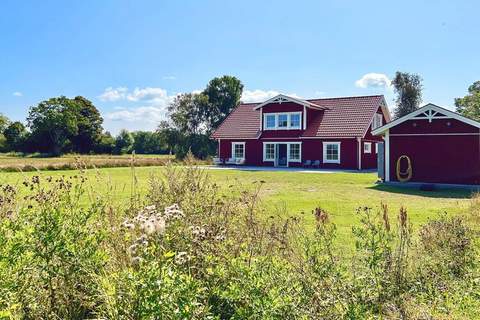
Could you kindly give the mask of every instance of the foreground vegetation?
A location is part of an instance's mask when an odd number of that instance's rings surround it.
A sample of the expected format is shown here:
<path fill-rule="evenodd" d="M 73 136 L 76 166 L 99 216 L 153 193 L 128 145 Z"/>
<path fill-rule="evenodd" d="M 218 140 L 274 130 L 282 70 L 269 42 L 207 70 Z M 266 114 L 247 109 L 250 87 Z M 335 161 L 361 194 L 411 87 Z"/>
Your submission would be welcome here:
<path fill-rule="evenodd" d="M 480 205 L 478 199 L 471 200 L 463 214 L 433 216 L 421 225 L 413 227 L 408 209 L 391 210 L 386 203 L 373 210 L 368 202 L 353 211 L 357 222 L 350 227 L 349 236 L 355 244 L 354 251 L 346 255 L 338 245 L 335 218 L 324 208 L 312 208 L 313 227 L 310 233 L 305 231 L 302 215 L 291 216 L 262 202 L 268 183 L 258 181 L 247 187 L 237 183 L 218 185 L 204 171 L 192 168 L 168 167 L 149 178 L 144 194 L 136 173 L 132 178 L 127 202 L 114 201 L 112 190 L 95 188 L 94 176 L 85 174 L 46 176 L 31 175 L 19 185 L 2 184 L 0 195 L 0 315 L 6 318 L 30 318 L 189 319 L 357 319 L 379 317 L 396 319 L 475 318 L 480 307 L 477 229 Z"/>

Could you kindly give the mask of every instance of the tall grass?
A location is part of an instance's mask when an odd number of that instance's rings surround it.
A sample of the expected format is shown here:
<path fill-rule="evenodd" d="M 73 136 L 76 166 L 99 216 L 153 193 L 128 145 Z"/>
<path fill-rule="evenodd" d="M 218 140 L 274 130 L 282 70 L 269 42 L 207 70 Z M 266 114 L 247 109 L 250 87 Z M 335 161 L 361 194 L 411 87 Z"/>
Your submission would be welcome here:
<path fill-rule="evenodd" d="M 217 186 L 204 171 L 192 166 L 186 168 L 171 166 L 150 177 L 148 193 L 144 195 L 137 193 L 135 171 L 132 165 L 132 193 L 125 203 L 113 203 L 109 196 L 90 190 L 88 178 L 82 173 L 55 179 L 37 175 L 17 187 L 5 185 L 0 187 L 0 318 L 25 319 L 80 319 L 91 318 L 114 319 L 367 319 L 376 318 L 393 319 L 474 318 L 480 308 L 477 232 L 470 217 L 444 215 L 433 218 L 418 230 L 411 229 L 407 208 L 393 214 L 384 203 L 378 211 L 368 207 L 358 208 L 359 223 L 351 227 L 356 249 L 346 256 L 336 245 L 337 230 L 325 209 L 312 208 L 317 227 L 307 234 L 299 217 L 285 217 L 284 212 L 266 212 L 260 197 L 264 182 L 257 182 L 248 187 L 235 185 L 224 188 Z"/>

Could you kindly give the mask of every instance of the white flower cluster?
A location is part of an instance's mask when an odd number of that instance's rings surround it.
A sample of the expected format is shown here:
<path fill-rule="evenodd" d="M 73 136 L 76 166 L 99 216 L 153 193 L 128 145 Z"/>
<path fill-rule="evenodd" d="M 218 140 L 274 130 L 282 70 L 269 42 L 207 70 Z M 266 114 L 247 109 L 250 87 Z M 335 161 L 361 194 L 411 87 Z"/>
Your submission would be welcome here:
<path fill-rule="evenodd" d="M 165 208 L 163 212 L 158 212 L 155 205 L 146 206 L 141 210 L 138 213 L 133 219 L 126 219 L 121 226 L 126 229 L 131 230 L 139 229 L 142 233 L 128 249 L 134 263 L 139 263 L 142 259 L 137 256 L 141 248 L 148 246 L 149 237 L 156 235 L 163 235 L 165 232 L 166 226 L 168 222 L 176 219 L 180 219 L 184 217 L 184 214 L 177 204 Z"/>

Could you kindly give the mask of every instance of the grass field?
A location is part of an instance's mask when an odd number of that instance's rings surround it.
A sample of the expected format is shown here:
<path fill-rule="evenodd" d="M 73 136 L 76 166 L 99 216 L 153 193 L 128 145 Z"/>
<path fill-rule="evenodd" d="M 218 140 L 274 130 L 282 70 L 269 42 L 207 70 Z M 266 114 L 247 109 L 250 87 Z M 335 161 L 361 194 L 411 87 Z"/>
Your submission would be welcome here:
<path fill-rule="evenodd" d="M 59 157 L 43 157 L 35 154 L 31 155 L 23 156 L 12 154 L 0 154 L 0 171 L 25 171 L 48 170 L 59 170 L 76 168 L 78 165 L 92 167 L 122 167 L 129 166 L 131 161 L 131 155 L 66 155 Z M 136 166 L 154 166 L 163 165 L 167 160 L 171 160 L 175 157 L 168 155 L 135 155 Z"/>
<path fill-rule="evenodd" d="M 310 213 L 315 207 L 319 206 L 330 213 L 333 221 L 337 226 L 341 238 L 351 235 L 351 226 L 359 221 L 355 213 L 358 207 L 367 206 L 377 210 L 382 202 L 388 205 L 391 213 L 396 213 L 402 205 L 406 207 L 414 227 L 424 223 L 430 218 L 435 218 L 442 213 L 458 214 L 464 212 L 470 205 L 471 192 L 459 190 L 425 191 L 383 186 L 375 184 L 376 178 L 376 173 L 312 173 L 290 172 L 250 171 L 220 170 L 208 170 L 208 174 L 221 186 L 226 187 L 232 184 L 240 184 L 247 188 L 252 187 L 254 181 L 265 181 L 262 187 L 261 195 L 267 210 L 268 214 L 303 215 L 306 222 L 307 229 L 313 225 L 313 217 Z M 118 203 L 128 200 L 131 193 L 132 172 L 131 168 L 107 168 L 96 170 L 90 170 L 86 173 L 91 177 L 89 181 L 96 191 L 107 193 Z M 18 184 L 26 177 L 38 174 L 46 176 L 71 175 L 76 171 L 44 171 L 40 173 L 16 173 L 8 172 L 0 173 L 0 183 Z M 135 173 L 138 179 L 138 189 L 142 194 L 147 189 L 149 177 L 153 174 L 159 174 L 165 167 L 140 167 L 135 169 Z"/>

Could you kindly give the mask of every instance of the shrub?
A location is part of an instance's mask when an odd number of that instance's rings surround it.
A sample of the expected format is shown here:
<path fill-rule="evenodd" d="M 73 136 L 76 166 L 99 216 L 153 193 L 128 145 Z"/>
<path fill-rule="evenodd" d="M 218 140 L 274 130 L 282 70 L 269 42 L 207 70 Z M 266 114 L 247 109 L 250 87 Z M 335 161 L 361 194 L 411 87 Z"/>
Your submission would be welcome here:
<path fill-rule="evenodd" d="M 81 206 L 79 201 L 84 194 L 84 177 L 59 178 L 55 180 L 48 178 L 44 181 L 35 175 L 30 181 L 25 181 L 24 185 L 30 192 L 17 210 L 9 210 L 7 215 L 1 220 L 0 229 L 1 238 L 0 255 L 0 288 L 3 288 L 5 294 L 0 296 L 0 309 L 8 310 L 16 318 L 63 318 L 76 319 L 88 316 L 96 307 L 97 284 L 94 275 L 100 273 L 106 260 L 101 248 L 103 236 L 101 223 L 103 206 L 102 202 L 92 201 L 88 206 Z"/>

